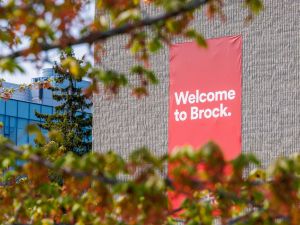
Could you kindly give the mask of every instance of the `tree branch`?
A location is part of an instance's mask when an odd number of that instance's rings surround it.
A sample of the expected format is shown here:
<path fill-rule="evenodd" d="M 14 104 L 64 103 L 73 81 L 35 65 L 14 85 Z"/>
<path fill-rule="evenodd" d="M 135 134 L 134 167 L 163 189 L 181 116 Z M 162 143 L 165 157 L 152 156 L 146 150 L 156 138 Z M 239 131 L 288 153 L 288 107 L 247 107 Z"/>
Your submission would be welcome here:
<path fill-rule="evenodd" d="M 93 175 L 85 172 L 79 171 L 75 171 L 70 168 L 64 167 L 59 168 L 59 170 L 63 173 L 74 177 L 79 179 L 87 177 L 91 177 L 93 179 L 101 182 L 104 183 L 113 185 L 122 182 L 122 181 L 116 179 L 112 179 L 107 177 L 103 175 Z M 30 161 L 46 167 L 50 169 L 55 169 L 55 165 L 51 162 L 37 155 L 33 154 L 31 154 L 28 159 Z M 0 150 L 4 148 L 9 150 L 19 155 L 23 155 L 25 153 L 16 146 L 8 143 L 7 143 L 2 146 L 0 146 Z"/>
<path fill-rule="evenodd" d="M 117 184 L 123 182 L 123 181 L 106 177 L 103 175 L 92 175 L 88 173 L 81 171 L 75 171 L 70 168 L 64 167 L 59 168 L 59 170 L 65 174 L 72 176 L 79 179 L 84 178 L 88 176 L 95 180 L 99 181 L 106 184 L 110 184 L 112 185 Z M 254 213 L 257 212 L 259 213 L 264 211 L 263 207 L 258 209 L 252 210 L 240 216 L 234 217 L 230 219 L 226 222 L 226 225 L 234 225 L 237 223 L 245 221 Z M 30 161 L 44 166 L 50 169 L 55 169 L 55 165 L 51 162 L 35 154 L 31 154 L 28 159 Z M 11 151 L 19 155 L 23 155 L 25 153 L 15 145 L 8 143 L 3 144 L 5 145 L 0 145 L 0 150 L 6 149 Z M 185 210 L 181 207 L 180 207 L 173 210 L 168 213 L 168 216 L 171 216 L 183 210 Z M 291 219 L 287 216 L 283 216 L 279 215 L 274 219 L 285 220 L 283 221 L 288 221 Z M 165 181 L 167 185 L 172 186 L 172 181 L 168 178 L 166 178 Z M 14 225 L 32 225 L 30 224 L 24 224 L 14 223 Z M 68 224 L 55 224 L 58 225 L 70 225 Z M 258 185 L 261 183 L 254 183 L 254 185 Z M 231 198 L 234 196 L 226 196 Z M 227 193 L 222 193 L 223 195 Z"/>
<path fill-rule="evenodd" d="M 90 177 L 94 180 L 96 180 L 103 183 L 113 185 L 126 182 L 125 180 L 115 179 L 109 178 L 103 175 L 95 175 L 85 172 L 71 169 L 73 168 L 62 167 L 57 169 L 65 174 L 72 176 L 78 179 L 81 179 L 86 177 Z M 46 167 L 49 169 L 56 169 L 55 165 L 51 162 L 46 159 L 43 158 L 38 155 L 34 154 L 30 154 L 28 158 L 29 161 L 33 162 Z M 12 144 L 8 143 L 3 144 L 5 145 L 0 145 L 0 152 L 4 149 L 11 151 L 21 156 L 25 153 L 24 152 L 16 146 Z M 167 178 L 163 179 L 166 184 L 166 186 L 173 188 L 172 181 L 172 180 L 167 177 Z"/>
<path fill-rule="evenodd" d="M 209 0 L 193 0 L 181 7 L 176 10 L 151 18 L 146 18 L 134 23 L 129 23 L 122 26 L 105 31 L 100 31 L 92 32 L 85 36 L 78 39 L 72 40 L 63 43 L 56 43 L 48 45 L 40 45 L 40 51 L 47 51 L 52 49 L 61 48 L 68 46 L 73 46 L 86 43 L 91 44 L 101 40 L 104 40 L 110 37 L 124 34 L 139 28 L 153 25 L 158 23 L 158 22 L 166 20 L 175 17 L 179 15 L 193 10 L 201 6 L 206 4 Z M 31 49 L 27 47 L 26 49 L 20 50 L 7 55 L 0 55 L 0 59 L 9 58 L 16 58 L 27 54 Z"/>

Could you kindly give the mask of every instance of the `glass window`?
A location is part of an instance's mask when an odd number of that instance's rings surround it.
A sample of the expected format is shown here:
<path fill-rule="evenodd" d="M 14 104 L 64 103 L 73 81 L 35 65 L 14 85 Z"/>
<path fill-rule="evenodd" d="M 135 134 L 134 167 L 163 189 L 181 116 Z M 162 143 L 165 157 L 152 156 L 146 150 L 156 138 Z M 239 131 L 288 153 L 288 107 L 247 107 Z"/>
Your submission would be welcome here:
<path fill-rule="evenodd" d="M 45 114 L 52 115 L 52 107 L 48 106 L 42 106 L 42 113 Z"/>
<path fill-rule="evenodd" d="M 4 135 L 7 137 L 9 134 L 9 127 L 10 119 L 9 121 L 10 117 L 6 116 L 4 116 Z"/>
<path fill-rule="evenodd" d="M 30 104 L 30 119 L 35 120 L 39 120 L 37 121 L 41 120 L 37 117 L 36 118 L 35 112 L 41 113 L 40 112 L 40 107 L 41 109 L 40 105 L 36 104 Z"/>
<path fill-rule="evenodd" d="M 28 120 L 24 119 L 18 119 L 17 124 L 17 144 L 20 145 L 28 143 L 28 135 L 26 129 L 28 124 Z"/>
<path fill-rule="evenodd" d="M 18 117 L 23 118 L 28 118 L 29 116 L 29 103 L 23 102 L 18 102 Z"/>
<path fill-rule="evenodd" d="M 18 129 L 26 129 L 26 128 L 28 124 L 28 120 L 24 119 L 18 119 Z"/>
<path fill-rule="evenodd" d="M 13 116 L 15 116 L 16 118 L 17 114 L 17 101 L 13 100 L 10 100 L 6 102 L 6 115 Z"/>
<path fill-rule="evenodd" d="M 17 122 L 16 118 L 12 117 L 10 117 L 9 122 L 9 139 L 16 143 L 17 139 L 17 131 L 16 122 Z"/>
<path fill-rule="evenodd" d="M 5 101 L 0 98 L 0 114 L 5 114 Z"/>

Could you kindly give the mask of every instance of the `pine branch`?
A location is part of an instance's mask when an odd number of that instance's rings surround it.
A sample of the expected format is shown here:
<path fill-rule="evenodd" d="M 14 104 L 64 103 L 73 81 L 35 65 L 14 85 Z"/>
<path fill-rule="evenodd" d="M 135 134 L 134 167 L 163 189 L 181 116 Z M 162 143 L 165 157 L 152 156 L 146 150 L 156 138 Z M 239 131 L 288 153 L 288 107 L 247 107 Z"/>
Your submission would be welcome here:
<path fill-rule="evenodd" d="M 81 82 L 82 78 L 75 79 L 68 71 L 63 70 L 60 64 L 63 59 L 67 57 L 73 57 L 80 65 L 80 60 L 76 59 L 72 52 L 66 51 L 62 51 L 60 61 L 55 63 L 54 69 L 57 73 L 55 86 L 51 89 L 53 98 L 59 104 L 53 108 L 55 108 L 55 113 L 51 115 L 36 113 L 37 117 L 44 119 L 44 122 L 40 123 L 39 126 L 49 131 L 52 130 L 57 130 L 61 131 L 64 141 L 63 145 L 67 151 L 71 151 L 79 155 L 89 152 L 92 148 L 92 144 L 83 142 L 85 140 L 90 138 L 92 126 L 92 116 L 84 112 L 92 107 L 92 102 L 87 102 L 88 100 L 85 95 L 82 94 L 82 89 L 76 87 L 77 82 Z M 91 130 L 87 132 L 86 130 Z"/>

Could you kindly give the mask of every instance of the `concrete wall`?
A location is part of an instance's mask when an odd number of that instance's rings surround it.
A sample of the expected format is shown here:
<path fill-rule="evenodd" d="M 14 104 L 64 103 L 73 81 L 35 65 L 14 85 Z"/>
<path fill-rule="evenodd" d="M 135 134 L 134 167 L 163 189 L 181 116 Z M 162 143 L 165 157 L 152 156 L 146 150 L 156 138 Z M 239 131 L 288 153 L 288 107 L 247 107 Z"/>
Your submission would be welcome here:
<path fill-rule="evenodd" d="M 300 1 L 288 0 L 265 0 L 265 10 L 249 25 L 243 24 L 246 12 L 242 10 L 240 0 L 225 1 L 225 12 L 227 16 L 227 23 L 216 20 L 208 21 L 203 12 L 198 14 L 192 26 L 209 38 L 239 34 L 243 35 L 243 65 L 242 132 L 242 138 L 243 152 L 252 152 L 258 155 L 266 164 L 278 156 L 300 151 L 300 33 Z M 150 59 L 152 66 L 160 80 L 160 84 L 151 88 L 149 97 L 139 100 L 131 96 L 128 90 L 122 90 L 119 96 L 113 100 L 107 100 L 101 95 L 95 95 L 94 100 L 94 123 L 93 127 L 94 135 L 93 147 L 95 151 L 115 150 L 124 155 L 135 148 L 146 145 L 158 154 L 167 152 L 168 128 L 168 114 L 169 56 L 168 48 L 166 47 Z M 102 60 L 101 67 L 127 72 L 135 61 L 124 48 L 127 38 L 123 36 L 111 39 L 107 43 L 107 54 Z M 146 8 L 147 14 L 152 15 L 156 13 L 152 8 Z M 174 42 L 185 41 L 178 39 Z"/>

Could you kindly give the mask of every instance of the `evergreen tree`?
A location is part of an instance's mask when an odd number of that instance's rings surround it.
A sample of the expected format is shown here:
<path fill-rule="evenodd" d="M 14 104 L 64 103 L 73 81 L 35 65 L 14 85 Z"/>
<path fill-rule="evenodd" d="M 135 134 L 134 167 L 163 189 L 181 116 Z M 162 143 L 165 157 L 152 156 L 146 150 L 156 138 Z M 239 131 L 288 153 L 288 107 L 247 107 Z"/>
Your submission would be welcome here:
<path fill-rule="evenodd" d="M 92 133 L 92 114 L 86 112 L 92 107 L 92 103 L 83 93 L 82 88 L 78 87 L 78 83 L 82 81 L 82 76 L 76 77 L 72 76 L 71 72 L 63 64 L 68 60 L 78 63 L 79 69 L 83 66 L 84 62 L 83 60 L 75 58 L 74 53 L 72 49 L 68 49 L 61 52 L 60 61 L 58 64 L 56 61 L 53 68 L 56 74 L 54 78 L 54 84 L 49 87 L 52 92 L 53 99 L 57 101 L 58 105 L 55 108 L 55 112 L 51 115 L 39 113 L 35 112 L 37 117 L 44 121 L 38 125 L 48 131 L 53 130 L 60 131 L 63 138 L 63 147 L 64 151 L 71 151 L 79 155 L 82 155 L 90 151 L 92 147 L 91 137 Z"/>

